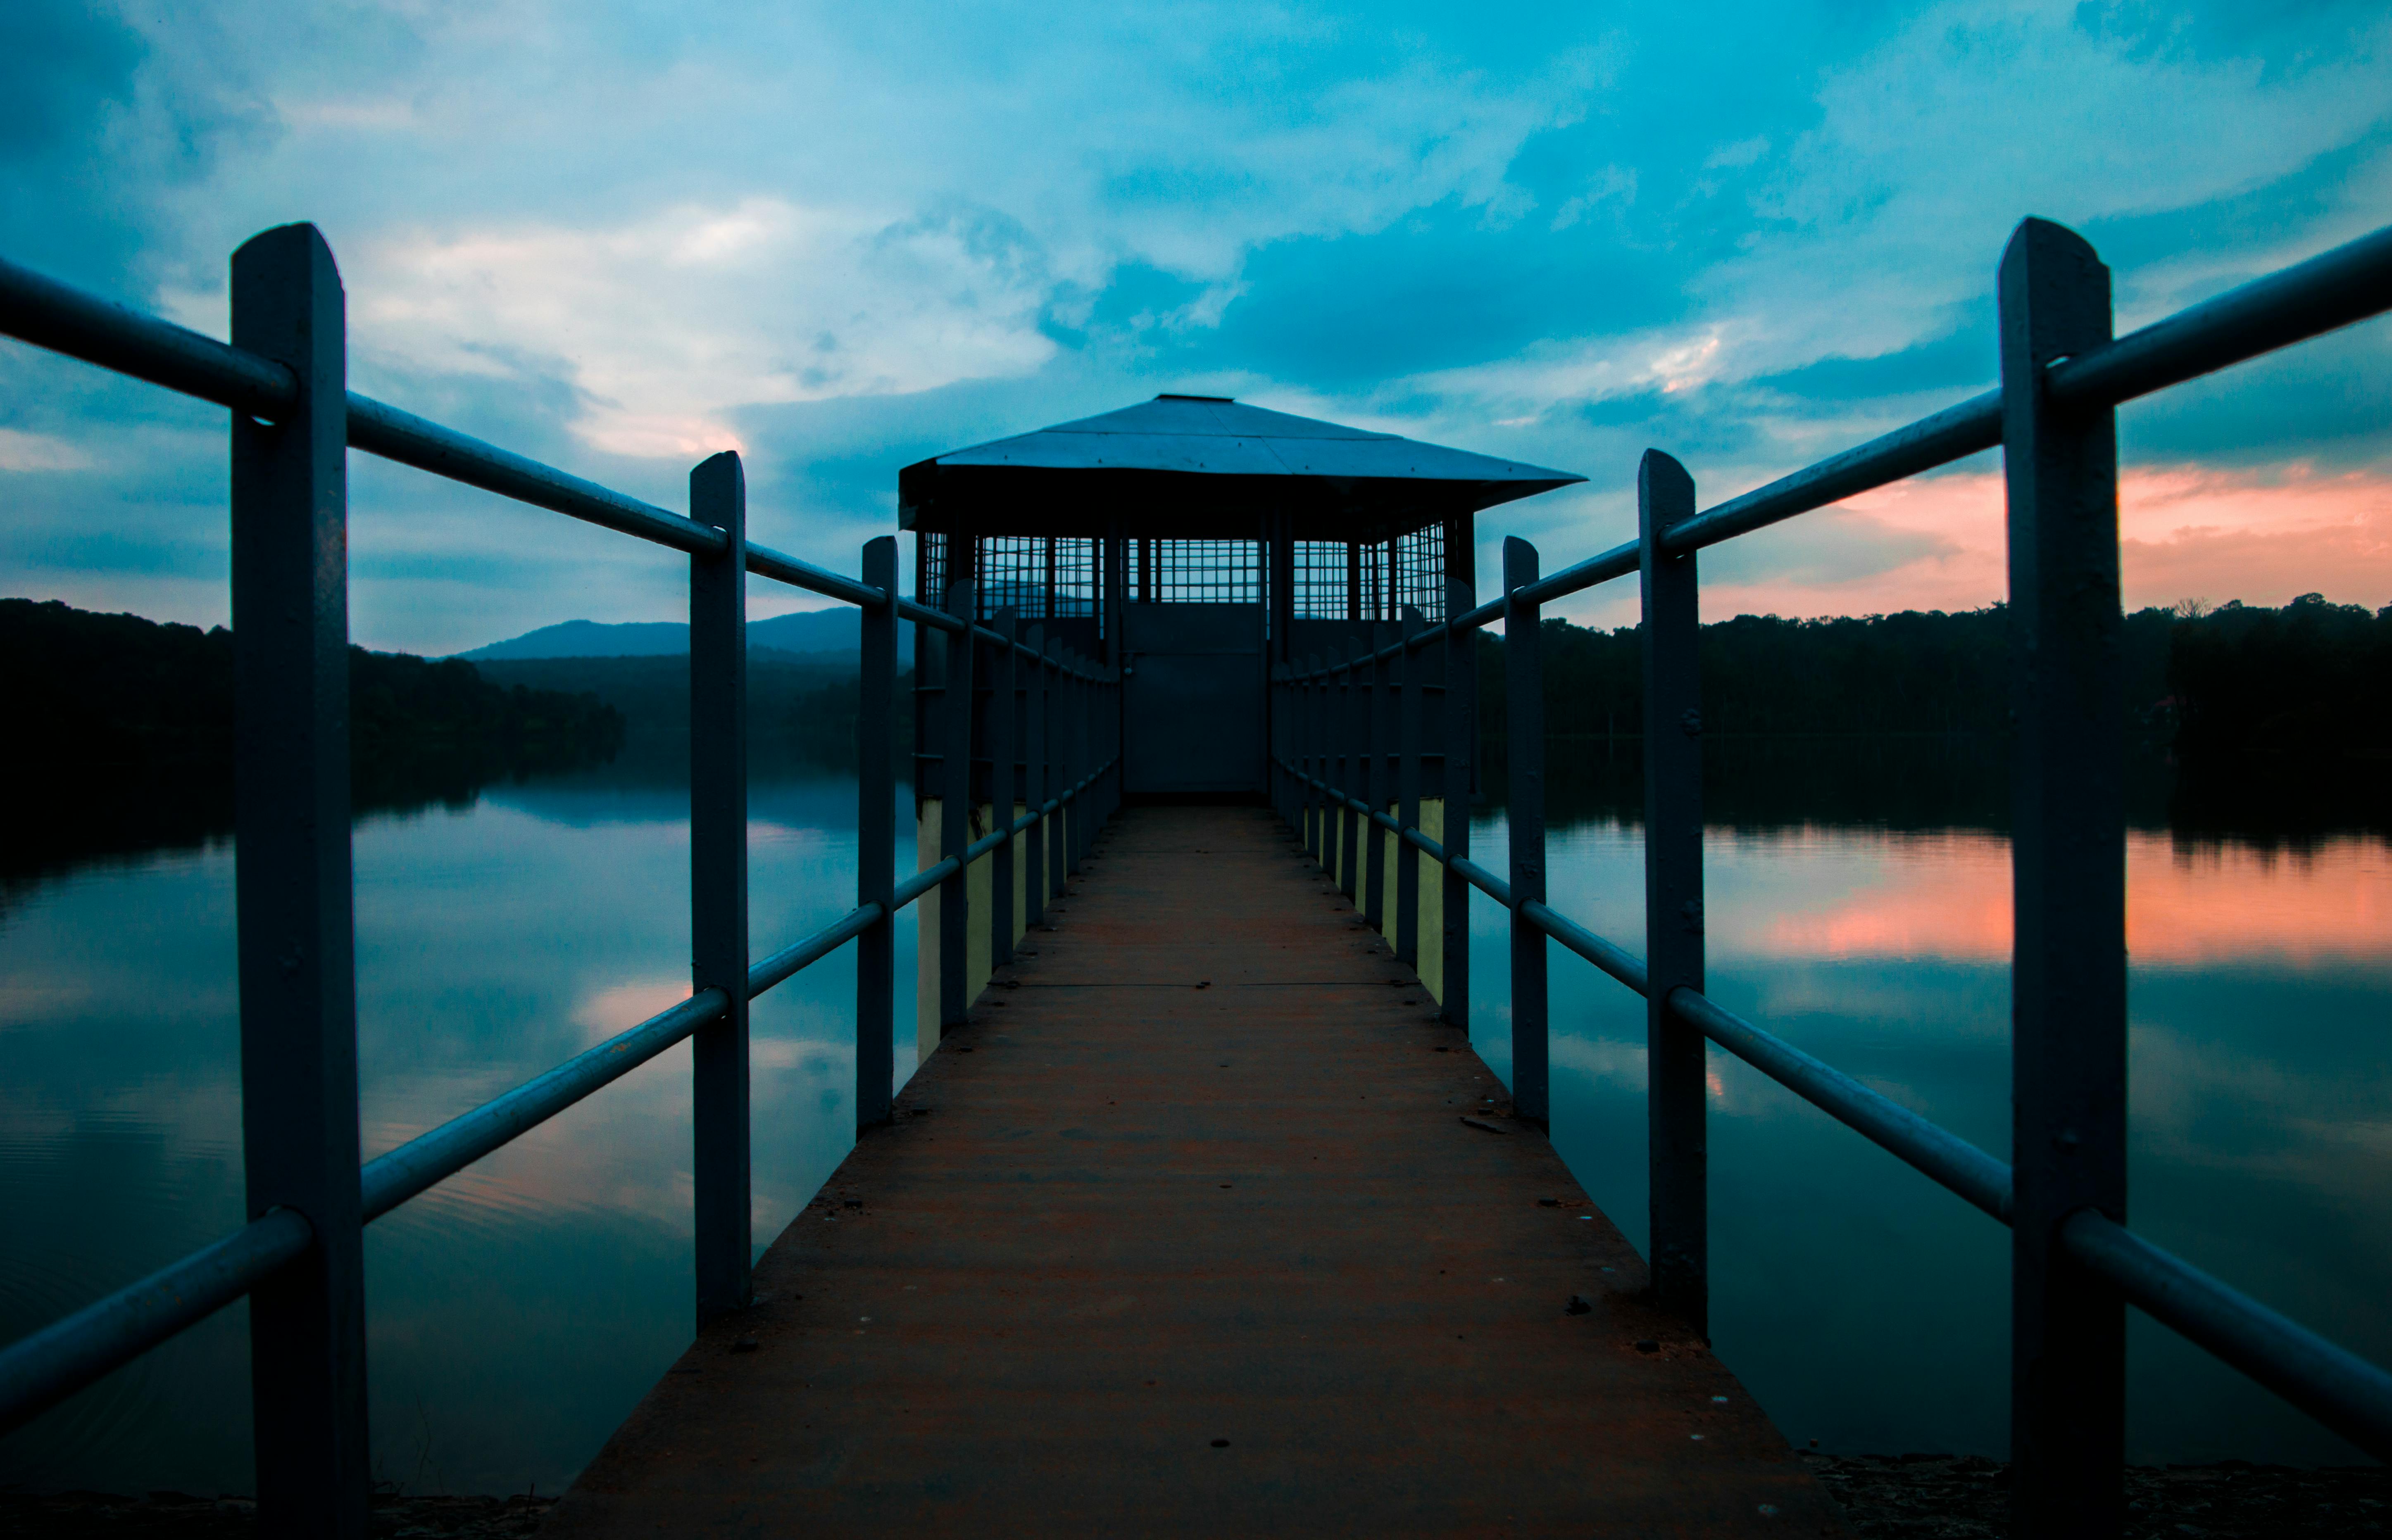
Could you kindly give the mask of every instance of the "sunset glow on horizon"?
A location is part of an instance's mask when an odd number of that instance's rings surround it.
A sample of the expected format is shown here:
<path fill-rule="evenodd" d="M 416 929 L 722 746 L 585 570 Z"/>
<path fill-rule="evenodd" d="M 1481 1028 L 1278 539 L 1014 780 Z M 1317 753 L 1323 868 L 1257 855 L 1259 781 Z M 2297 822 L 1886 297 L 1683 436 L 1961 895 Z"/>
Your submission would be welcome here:
<path fill-rule="evenodd" d="M 286 6 L 213 0 L 162 8 L 31 0 L 29 46 L 0 53 L 0 98 L 24 108 L 0 190 L 10 262 L 223 336 L 229 252 L 260 228 L 312 220 L 341 264 L 358 390 L 639 498 L 679 509 L 694 461 L 734 446 L 745 459 L 754 538 L 842 573 L 895 521 L 896 471 L 922 458 L 1177 392 L 1206 394 L 1581 474 L 1586 482 L 1485 511 L 1476 527 L 1482 588 L 1508 535 L 1536 542 L 1550 571 L 1632 536 L 1638 457 L 1669 451 L 1714 501 L 1847 449 L 1998 383 L 1994 282 L 2004 242 L 2027 215 L 2076 229 L 2109 265 L 2120 335 L 2392 224 L 2392 11 L 2359 3 L 2164 11 L 2051 0 L 1942 0 L 1914 7 L 1744 6 L 1721 17 L 1580 8 L 794 6 L 451 9 L 367 1 L 344 25 L 295 24 Z M 2392 602 L 2392 326 L 2378 318 L 2122 408 L 2126 602 Z M 228 618 L 222 413 L 12 343 L 0 343 L 1 593 L 206 626 Z M 364 646 L 445 655 L 567 620 L 670 621 L 684 608 L 673 563 L 362 456 L 351 470 L 352 629 Z M 1997 458 L 1988 456 L 1705 553 L 1705 614 L 1813 616 L 1986 605 L 2003 594 Z M 1553 613 L 1608 627 L 1632 617 L 1633 584 L 1576 597 Z"/>
<path fill-rule="evenodd" d="M 2187 845 L 2164 835 L 2136 831 L 2126 840 L 2126 917 L 2129 964 L 2178 966 L 2278 959 L 2300 965 L 2378 959 L 2392 930 L 2392 844 L 2372 837 L 2342 836 L 2303 852 L 2268 852 L 2245 844 Z M 1807 907 L 1786 909 L 1723 938 L 1726 945 L 1764 955 L 1842 960 L 1933 957 L 2007 964 L 2011 956 L 2010 848 L 2007 840 L 1992 835 L 1949 832 L 1925 835 L 1884 835 L 1876 838 L 1875 879 Z M 1747 855 L 1767 860 L 1767 840 L 1743 840 Z M 1836 836 L 1846 847 L 1867 838 L 1846 829 Z"/>

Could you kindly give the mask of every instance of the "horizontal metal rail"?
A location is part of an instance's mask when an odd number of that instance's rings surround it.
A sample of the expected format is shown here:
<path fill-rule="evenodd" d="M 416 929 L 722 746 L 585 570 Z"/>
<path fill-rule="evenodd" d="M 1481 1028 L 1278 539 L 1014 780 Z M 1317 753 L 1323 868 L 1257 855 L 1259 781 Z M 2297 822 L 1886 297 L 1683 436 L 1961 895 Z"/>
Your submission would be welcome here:
<path fill-rule="evenodd" d="M 916 600 L 900 598 L 898 614 L 900 618 L 928 625 L 938 630 L 951 634 L 964 631 L 966 624 L 960 617 L 924 604 Z"/>
<path fill-rule="evenodd" d="M 2384 229 L 2045 368 L 2032 384 L 2060 408 L 2102 409 L 2392 309 L 2392 228 Z M 2212 1278 L 2090 1210 L 2061 1225 L 2062 1244 L 2121 1295 L 2379 1456 L 2392 1458 L 2392 1377 Z M 314 1244 L 304 1216 L 282 1209 L 0 1352 L 0 1432 L 234 1301 Z M 0 260 L 0 332 L 266 421 L 279 421 L 300 397 L 297 380 L 280 364 Z M 375 1219 L 660 1054 L 730 1009 L 729 997 L 711 988 L 361 1168 L 365 1218 Z M 731 537 L 718 529 L 349 392 L 344 430 L 350 447 L 694 555 L 719 555 Z M 1694 991 L 1681 987 L 1668 995 L 1669 1013 L 1995 1217 L 2009 1219 L 2014 1187 L 2008 1166 Z M 1664 555 L 1687 553 L 1999 445 L 2003 395 L 1987 392 L 1676 524 L 1657 537 Z M 872 901 L 748 969 L 751 999 L 878 925 L 979 857 L 1051 816 L 1113 768 L 1113 760 L 1061 796 L 898 885 L 887 906 Z M 1286 765 L 1298 781 L 1437 859 L 1528 923 L 1634 990 L 1649 988 L 1644 963 L 1537 900 L 1514 904 L 1509 885 L 1386 813 Z M 1051 660 L 997 631 L 760 546 L 747 546 L 745 566 L 755 575 L 1009 649 L 1069 677 L 1098 680 L 1100 672 Z M 1538 605 L 1639 571 L 1642 550 L 1632 543 L 1614 548 L 1351 662 L 1289 679 L 1336 677 L 1495 622 L 1512 601 Z"/>
<path fill-rule="evenodd" d="M 1468 859 L 1451 858 L 1447 862 L 1458 874 L 1508 910 L 1513 907 L 1511 889 L 1507 881 Z"/>
<path fill-rule="evenodd" d="M 315 1245 L 311 1225 L 297 1210 L 280 1210 L 0 1351 L 0 1432 L 14 1428 L 242 1296 Z M 284 366 L 170 322 L 107 302 L 0 259 L 0 332 L 271 422 L 285 419 L 301 397 L 297 380 Z M 708 989 L 515 1088 L 367 1163 L 359 1170 L 363 1220 L 377 1219 L 663 1053 L 731 1010 L 722 989 Z M 722 531 L 352 392 L 342 402 L 348 447 L 696 556 L 720 556 L 732 537 Z M 1065 677 L 1100 682 L 1104 675 L 1084 665 L 1047 657 L 995 631 L 904 600 L 894 588 L 862 583 L 760 544 L 744 544 L 747 572 L 870 610 L 899 604 L 903 615 L 1008 648 Z M 888 903 L 867 901 L 812 935 L 748 966 L 744 983 L 751 1000 L 876 926 L 961 865 L 948 860 L 909 880 Z M 969 851 L 968 859 L 1057 813 L 1112 770 L 1117 759 Z"/>
<path fill-rule="evenodd" d="M 1703 511 L 1673 528 L 1664 541 L 1664 550 L 1675 554 L 1724 541 L 2000 445 L 2001 436 L 2001 392 L 1986 392 Z"/>
<path fill-rule="evenodd" d="M 2010 1205 L 2010 1172 L 2007 1166 L 1930 1121 L 1691 990 L 1679 989 L 1669 999 L 1671 1011 L 1722 1047 L 1990 1214 L 2007 1222 Z M 1536 928 L 1641 996 L 1648 990 L 1644 961 L 1540 901 L 1531 901 L 1516 909 Z M 1282 767 L 1354 811 L 1397 831 L 1433 859 L 1449 861 L 1441 847 L 1416 827 L 1406 827 L 1282 761 Z M 1509 884 L 1465 860 L 1450 860 L 1454 870 L 1507 909 L 1514 908 Z"/>
<path fill-rule="evenodd" d="M 748 972 L 748 993 L 754 1000 L 887 917 L 879 902 L 868 902 L 853 909 L 832 925 L 753 964 Z"/>
<path fill-rule="evenodd" d="M 307 1249 L 313 1232 L 295 1211 L 279 1210 L 0 1352 L 0 1432 L 46 1409 L 243 1295 L 278 1269 Z M 362 1218 L 370 1223 L 657 1055 L 723 1013 L 729 1003 L 721 990 L 708 990 L 664 1011 L 526 1083 L 367 1163 L 360 1170 Z"/>
<path fill-rule="evenodd" d="M 895 886 L 891 897 L 892 910 L 901 911 L 937 887 L 940 884 L 999 845 L 1008 833 L 1019 834 L 1056 812 L 1082 794 L 1119 762 L 1118 757 L 1059 796 L 1048 800 L 1041 809 L 1016 821 L 1010 831 L 996 831 L 968 847 L 961 857 L 948 857 L 920 870 Z"/>
<path fill-rule="evenodd" d="M 310 1227 L 295 1211 L 279 1210 L 0 1352 L 0 1432 L 14 1427 L 234 1301 L 307 1248 Z M 369 1222 L 383 1216 L 685 1040 L 724 1012 L 729 1003 L 721 990 L 708 990 L 685 1000 L 490 1101 L 366 1163 L 360 1171 L 363 1218 Z M 747 981 L 750 998 L 760 996 L 884 919 L 880 904 L 867 902 L 833 924 L 751 965 Z M 951 859 L 920 872 L 897 889 L 892 911 L 902 909 L 961 866 Z M 1026 832 L 1060 810 L 1112 768 L 1108 766 L 1014 822 L 1008 834 Z M 1005 835 L 999 834 L 967 854 L 975 859 Z"/>
<path fill-rule="evenodd" d="M 977 642 L 1008 648 L 1019 656 L 1059 670 L 1066 677 L 1095 680 L 1101 677 L 1097 671 L 1060 662 L 1030 648 L 1023 641 L 1007 638 L 992 628 L 971 623 L 968 628 Z M 901 596 L 898 606 L 899 618 L 930 626 L 945 634 L 964 633 L 968 627 L 961 617 Z"/>
<path fill-rule="evenodd" d="M 2076 357 L 2060 359 L 2047 368 L 2043 387 L 2049 397 L 2063 406 L 2087 408 L 2113 406 L 2379 314 L 2392 305 L 2392 228 L 2376 232 L 2187 309 Z M 1999 389 L 1987 392 L 1710 510 L 1670 530 L 1661 541 L 1664 552 L 1674 555 L 1704 548 L 2000 445 L 2002 400 Z"/>
<path fill-rule="evenodd" d="M 2392 309 L 2392 229 L 2385 229 L 2222 294 L 2083 355 L 2049 365 L 2044 388 L 2063 406 L 2112 406 Z M 45 347 L 268 420 L 289 407 L 296 389 L 287 369 L 254 355 L 0 260 L 0 329 Z M 720 552 L 722 532 L 351 392 L 347 436 L 355 448 L 692 554 Z M 1670 555 L 1701 549 L 1999 445 L 2002 400 L 1998 390 L 1978 395 L 1704 511 L 1670 530 L 1662 543 Z M 762 547 L 748 548 L 749 572 L 867 608 L 888 602 L 882 591 Z M 1519 597 L 1528 603 L 1546 603 L 1638 570 L 1638 547 L 1630 542 L 1524 586 Z M 1501 597 L 1368 655 L 1378 662 L 1493 623 L 1504 612 Z M 959 617 L 900 597 L 901 615 L 951 633 L 967 628 Z M 997 632 L 975 625 L 968 628 L 985 642 L 1007 644 Z"/>
<path fill-rule="evenodd" d="M 891 897 L 892 910 L 901 911 L 938 886 L 941 883 L 963 869 L 967 862 L 956 857 L 947 857 L 919 871 L 894 886 Z"/>
<path fill-rule="evenodd" d="M 2047 369 L 2044 390 L 2052 400 L 2066 408 L 2113 406 L 2392 310 L 2392 226 L 2214 297 L 2074 358 L 2060 358 Z"/>
<path fill-rule="evenodd" d="M 35 345 L 268 421 L 290 409 L 297 393 L 294 379 L 282 366 L 200 333 L 101 298 L 0 258 L 0 330 Z"/>
<path fill-rule="evenodd" d="M 2100 1212 L 2087 1210 L 2070 1216 L 2060 1227 L 2061 1242 L 2078 1262 L 2150 1315 L 2251 1377 L 2379 1459 L 2392 1460 L 2392 1375 L 2151 1244 Z"/>
<path fill-rule="evenodd" d="M 365 1165 L 365 1218 L 374 1219 L 671 1047 L 722 1013 L 728 1003 L 720 990 L 700 992 L 498 1098 Z M 751 965 L 746 981 L 749 999 L 759 997 L 884 919 L 879 903 L 860 905 L 830 925 Z"/>
<path fill-rule="evenodd" d="M 1897 1103 L 1690 990 L 1679 989 L 1670 996 L 1670 1010 L 1710 1040 L 1990 1214 L 2008 1222 L 2011 1183 L 2008 1166 Z M 1518 912 L 1536 928 L 1641 996 L 1648 988 L 1644 961 L 1540 901 L 1518 906 Z M 1509 884 L 1465 860 L 1450 860 L 1451 868 L 1507 909 L 1514 908 Z M 1282 761 L 1282 768 L 1355 811 L 1393 827 L 1394 821 Z M 1449 861 L 1441 847 L 1416 827 L 1399 827 L 1400 835 L 1436 860 Z"/>
<path fill-rule="evenodd" d="M 98 298 L 0 259 L 0 329 L 26 342 L 269 421 L 290 408 L 295 388 L 288 370 L 271 361 L 195 331 Z M 722 532 L 351 391 L 347 395 L 347 442 L 358 450 L 684 552 L 711 556 L 724 548 Z M 762 546 L 748 545 L 746 567 L 757 575 L 869 609 L 888 602 L 881 590 Z"/>
<path fill-rule="evenodd" d="M 349 393 L 347 435 L 352 447 L 457 482 L 691 554 L 717 555 L 724 549 L 726 537 L 719 530 L 358 395 Z"/>
<path fill-rule="evenodd" d="M 1670 992 L 1668 1003 L 1670 1012 L 1744 1061 L 1993 1217 L 2008 1223 L 2012 1205 L 2011 1168 L 1926 1119 L 1729 1011 L 1696 991 L 1682 988 Z"/>
<path fill-rule="evenodd" d="M 277 1209 L 221 1239 L 0 1350 L 0 1434 L 6 1434 L 72 1394 L 247 1294 L 252 1288 L 308 1249 L 314 1235 L 308 1222 L 295 1210 Z"/>
<path fill-rule="evenodd" d="M 369 1162 L 362 1169 L 363 1213 L 370 1223 L 668 1050 L 724 1013 L 730 1002 L 721 990 L 708 990 L 680 1003 L 528 1081 Z"/>
<path fill-rule="evenodd" d="M 1542 902 L 1532 900 L 1518 906 L 1518 912 L 1543 934 L 1566 947 L 1639 995 L 1647 994 L 1647 971 L 1643 961 L 1606 938 L 1551 909 Z"/>
<path fill-rule="evenodd" d="M 887 602 L 887 595 L 880 589 L 752 542 L 746 546 L 746 568 L 750 573 L 867 609 L 878 609 Z"/>
<path fill-rule="evenodd" d="M 1006 841 L 1032 828 L 1093 786 L 1118 760 L 1111 760 L 1060 796 L 1026 813 L 1004 829 L 994 830 L 968 846 L 959 859 L 962 865 L 968 865 L 994 850 Z M 927 876 L 930 871 L 946 867 L 959 858 L 950 858 L 918 875 Z"/>
<path fill-rule="evenodd" d="M 2392 227 L 2387 227 L 2205 301 L 2075 357 L 2048 365 L 2043 388 L 2055 402 L 2074 408 L 2114 406 L 2392 310 Z M 2003 400 L 1999 389 L 1981 394 L 1713 507 L 1671 528 L 1660 539 L 1664 553 L 1680 556 L 2000 446 Z M 1639 570 L 1639 546 L 1631 541 L 1522 587 L 1518 598 L 1540 605 Z M 1500 597 L 1360 658 L 1293 678 L 1306 679 L 1336 675 L 1442 641 L 1453 631 L 1481 628 L 1503 617 L 1506 599 Z"/>
<path fill-rule="evenodd" d="M 2242 1294 L 2095 1211 L 2086 1210 L 2067 1220 L 2060 1233 L 2072 1254 L 2137 1307 L 2232 1365 L 2378 1458 L 2392 1458 L 2392 1375 Z M 2010 1222 L 2014 1180 L 2008 1164 L 1692 990 L 1680 987 L 1669 997 L 1670 1011 L 1710 1041 L 1995 1219 Z M 1518 908 L 1535 927 L 1641 995 L 1647 990 L 1643 961 L 1539 901 Z M 1338 807 L 1396 829 L 1403 839 L 1456 872 L 1509 910 L 1513 905 L 1508 884 L 1466 860 L 1448 857 L 1439 843 L 1281 758 L 1280 769 Z"/>

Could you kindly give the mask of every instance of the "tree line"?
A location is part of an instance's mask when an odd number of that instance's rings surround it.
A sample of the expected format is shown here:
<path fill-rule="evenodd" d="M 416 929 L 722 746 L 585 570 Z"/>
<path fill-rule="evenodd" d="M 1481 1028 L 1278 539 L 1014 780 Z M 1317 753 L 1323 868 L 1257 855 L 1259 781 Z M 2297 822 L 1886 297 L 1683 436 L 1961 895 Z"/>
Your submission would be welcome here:
<path fill-rule="evenodd" d="M 2282 756 L 2376 761 L 2392 752 L 2392 609 L 2333 604 L 2311 593 L 2278 609 L 2240 604 L 2144 609 L 2125 616 L 2120 641 L 2126 728 L 2186 758 L 2220 759 Z M 1702 627 L 1699 642 L 1706 734 L 2008 733 L 2011 702 L 2008 615 L 2000 604 L 1976 610 L 1804 620 L 1747 615 Z M 1566 739 L 1634 737 L 1641 733 L 1643 641 L 1638 625 L 1606 630 L 1547 618 L 1540 628 L 1548 734 Z M 1491 734 L 1504 718 L 1503 641 L 1490 636 L 1479 651 L 1481 717 Z"/>
<path fill-rule="evenodd" d="M 1982 610 L 1802 621 L 1745 615 L 1701 628 L 1707 817 L 1725 823 L 1773 826 L 1813 822 L 2007 828 L 2011 688 L 2007 612 L 1998 604 Z M 2300 841 L 2342 829 L 2392 830 L 2392 609 L 2333 604 L 2311 593 L 2280 608 L 2240 604 L 2145 609 L 2126 616 L 2121 635 L 2128 822 L 2185 835 Z M 1642 637 L 1637 626 L 1606 631 L 1547 619 L 1541 626 L 1548 733 L 1559 741 L 1547 764 L 1549 803 L 1556 817 L 1641 817 Z M 1504 796 L 1504 654 L 1502 638 L 1485 638 L 1479 654 L 1483 797 L 1499 804 Z"/>
<path fill-rule="evenodd" d="M 11 599 L 0 601 L 0 716 L 13 724 L 18 751 L 0 760 L 13 814 L 0 876 L 30 875 L 68 856 L 193 843 L 230 830 L 233 747 L 234 674 L 232 632 L 81 611 L 60 602 Z M 483 784 L 610 761 L 624 742 L 624 715 L 592 694 L 504 685 L 488 679 L 473 664 L 349 649 L 352 800 L 359 812 L 469 801 Z"/>

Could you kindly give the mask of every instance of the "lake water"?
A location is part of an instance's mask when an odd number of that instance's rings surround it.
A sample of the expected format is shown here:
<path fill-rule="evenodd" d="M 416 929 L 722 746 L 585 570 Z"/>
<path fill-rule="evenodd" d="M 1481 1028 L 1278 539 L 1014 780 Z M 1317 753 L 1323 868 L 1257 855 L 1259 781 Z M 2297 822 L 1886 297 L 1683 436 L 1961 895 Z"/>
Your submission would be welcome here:
<path fill-rule="evenodd" d="M 2392 1358 L 2392 851 L 2376 835 L 2326 833 L 2292 847 L 2173 836 L 2162 823 L 2131 836 L 2133 1223 L 2140 1232 L 2382 1363 Z M 564 1485 L 682 1347 L 690 1328 L 687 1050 L 676 1050 L 369 1229 L 370 1383 L 377 1474 L 414 1489 L 500 1492 Z M 0 1335 L 10 1339 L 237 1225 L 241 1212 L 230 848 L 224 845 L 106 860 L 11 885 L 0 912 Z M 470 807 L 364 820 L 357 830 L 358 972 L 366 1152 L 388 1149 L 686 994 L 686 790 L 612 770 L 487 792 Z M 1716 1050 L 1710 1111 L 1715 1342 L 1789 1437 L 1834 1451 L 2004 1451 L 2007 1249 L 2000 1227 Z M 1832 794 L 1806 819 L 1774 775 L 1770 814 L 1716 827 L 1707 837 L 1711 992 L 1730 1005 L 1999 1155 L 2007 1147 L 2008 844 L 1976 798 L 1912 790 L 1900 827 L 1856 822 Z M 0 1443 L 0 1484 L 248 1490 L 245 1314 L 234 1308 Z M 773 1237 L 844 1155 L 852 1121 L 851 969 L 845 950 L 759 1001 L 755 1017 L 756 1235 Z M 1559 948 L 1553 965 L 1554 1139 L 1591 1193 L 1640 1245 L 1644 1232 L 1642 1003 Z M 2138 1318 L 2131 1344 L 2135 1458 L 2352 1462 L 2357 1453 L 2209 1358 Z M 759 953 L 829 922 L 852 902 L 854 783 L 817 771 L 765 776 L 753 793 L 753 934 Z M 1640 951 L 1641 847 L 1617 796 L 1557 797 L 1550 864 L 1554 905 Z M 1506 1071 L 1503 917 L 1482 899 L 1472 912 L 1477 1045 Z M 1501 871 L 1506 829 L 1499 808 L 1475 822 L 1477 858 Z M 901 926 L 900 991 L 913 980 L 911 917 Z M 900 1066 L 912 1063 L 910 999 L 900 999 Z"/>

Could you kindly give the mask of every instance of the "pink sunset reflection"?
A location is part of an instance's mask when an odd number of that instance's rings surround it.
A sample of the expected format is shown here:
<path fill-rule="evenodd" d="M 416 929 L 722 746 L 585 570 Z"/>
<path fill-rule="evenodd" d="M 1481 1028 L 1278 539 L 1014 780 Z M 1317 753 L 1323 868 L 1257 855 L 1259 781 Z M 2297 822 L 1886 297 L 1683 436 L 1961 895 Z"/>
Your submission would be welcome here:
<path fill-rule="evenodd" d="M 2130 961 L 2138 965 L 2179 966 L 2270 959 L 2299 964 L 2382 959 L 2392 951 L 2392 847 L 2376 838 L 2340 837 L 2304 853 L 2268 852 L 2242 845 L 2181 846 L 2166 835 L 2132 832 L 2127 838 L 2127 935 Z M 1931 859 L 1905 859 L 1908 838 L 1892 835 L 1876 882 L 1809 912 L 1780 911 L 1748 939 L 1750 949 L 1762 954 L 1844 959 L 1938 957 L 1994 961 L 2008 959 L 2011 944 L 2009 849 L 1996 835 L 1948 834 L 1918 837 L 1934 845 Z"/>

